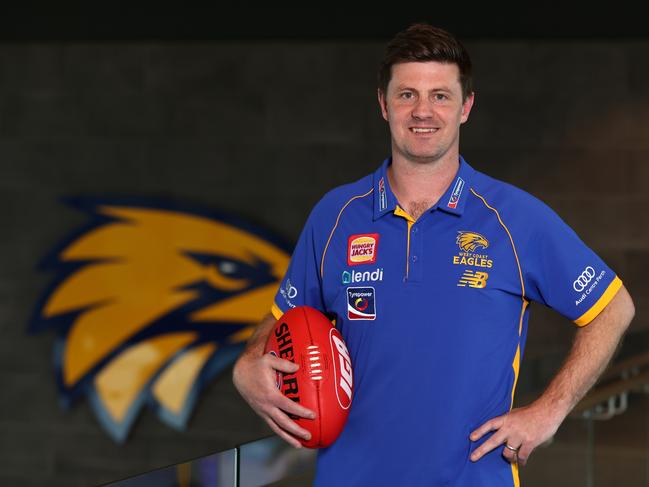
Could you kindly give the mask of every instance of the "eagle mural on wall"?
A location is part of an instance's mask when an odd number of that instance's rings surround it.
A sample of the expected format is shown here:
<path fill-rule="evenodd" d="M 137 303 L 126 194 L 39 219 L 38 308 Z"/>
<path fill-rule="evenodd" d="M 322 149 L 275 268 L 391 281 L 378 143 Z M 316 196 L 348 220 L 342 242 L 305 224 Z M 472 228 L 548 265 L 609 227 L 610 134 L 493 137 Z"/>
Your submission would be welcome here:
<path fill-rule="evenodd" d="M 169 205 L 117 200 L 75 199 L 68 202 L 90 215 L 91 222 L 61 245 L 43 261 L 42 268 L 59 271 L 58 278 L 42 297 L 30 326 L 32 332 L 55 328 L 58 332 L 54 354 L 57 379 L 63 405 L 69 408 L 77 398 L 87 396 L 99 421 L 115 441 L 124 442 L 141 409 L 148 404 L 163 422 L 178 429 L 185 427 L 203 387 L 221 371 L 233 363 L 260 320 L 269 310 L 290 258 L 288 247 L 267 232 L 229 216 L 179 208 Z"/>

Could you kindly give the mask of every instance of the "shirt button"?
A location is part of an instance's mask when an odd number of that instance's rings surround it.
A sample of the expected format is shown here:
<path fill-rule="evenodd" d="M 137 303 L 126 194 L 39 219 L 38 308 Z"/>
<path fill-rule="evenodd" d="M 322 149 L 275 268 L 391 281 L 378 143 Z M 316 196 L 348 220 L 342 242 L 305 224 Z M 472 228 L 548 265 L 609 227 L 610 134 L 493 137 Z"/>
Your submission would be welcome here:
<path fill-rule="evenodd" d="M 418 231 L 418 227 L 413 227 L 412 231 L 413 233 L 417 233 Z"/>
<path fill-rule="evenodd" d="M 412 261 L 415 262 L 417 261 L 417 256 L 415 255 L 412 256 Z"/>
<path fill-rule="evenodd" d="M 403 280 L 404 283 L 407 282 L 407 276 L 406 278 L 404 275 Z"/>

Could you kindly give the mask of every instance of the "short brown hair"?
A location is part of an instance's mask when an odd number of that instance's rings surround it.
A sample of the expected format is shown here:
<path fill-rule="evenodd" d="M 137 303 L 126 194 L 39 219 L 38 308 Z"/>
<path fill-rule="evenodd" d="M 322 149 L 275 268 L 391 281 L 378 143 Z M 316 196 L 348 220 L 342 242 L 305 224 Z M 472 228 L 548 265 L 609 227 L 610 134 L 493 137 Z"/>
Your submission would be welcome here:
<path fill-rule="evenodd" d="M 411 25 L 404 31 L 398 33 L 387 45 L 378 73 L 378 87 L 385 95 L 392 74 L 391 69 L 394 64 L 406 62 L 417 62 L 436 61 L 446 63 L 456 64 L 459 69 L 463 101 L 473 92 L 472 81 L 472 65 L 470 57 L 464 46 L 450 33 L 440 28 L 424 23 L 416 23 Z"/>

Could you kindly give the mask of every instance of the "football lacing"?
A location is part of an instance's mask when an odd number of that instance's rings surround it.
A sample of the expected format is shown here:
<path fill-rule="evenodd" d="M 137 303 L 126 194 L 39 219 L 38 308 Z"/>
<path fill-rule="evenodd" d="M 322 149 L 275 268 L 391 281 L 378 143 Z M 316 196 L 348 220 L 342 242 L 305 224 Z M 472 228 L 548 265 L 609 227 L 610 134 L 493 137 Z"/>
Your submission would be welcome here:
<path fill-rule="evenodd" d="M 322 380 L 323 376 L 316 374 L 322 374 L 320 352 L 318 345 L 313 345 L 306 348 L 309 350 L 308 354 L 310 355 L 309 360 L 311 380 Z"/>

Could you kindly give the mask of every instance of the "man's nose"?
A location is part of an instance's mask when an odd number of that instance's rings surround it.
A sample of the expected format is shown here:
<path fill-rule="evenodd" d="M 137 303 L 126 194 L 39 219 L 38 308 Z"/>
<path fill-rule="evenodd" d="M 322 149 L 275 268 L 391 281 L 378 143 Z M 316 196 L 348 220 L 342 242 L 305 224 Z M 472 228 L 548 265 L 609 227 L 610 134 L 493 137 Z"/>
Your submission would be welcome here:
<path fill-rule="evenodd" d="M 423 119 L 430 118 L 434 115 L 434 108 L 433 101 L 425 98 L 421 98 L 423 99 L 418 100 L 416 104 L 413 108 L 412 113 L 413 118 L 419 118 Z"/>

